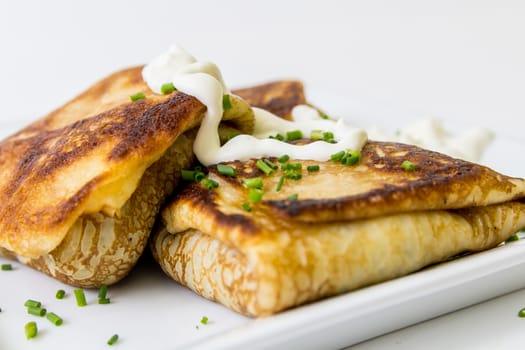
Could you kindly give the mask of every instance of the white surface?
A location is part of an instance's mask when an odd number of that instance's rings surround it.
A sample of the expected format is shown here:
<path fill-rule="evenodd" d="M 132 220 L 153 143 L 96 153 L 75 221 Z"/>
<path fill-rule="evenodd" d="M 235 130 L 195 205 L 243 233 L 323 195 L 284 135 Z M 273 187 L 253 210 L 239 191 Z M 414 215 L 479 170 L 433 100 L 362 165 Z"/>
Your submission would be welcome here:
<path fill-rule="evenodd" d="M 500 138 L 489 151 L 486 162 L 498 163 L 498 170 L 524 177 L 522 154 L 524 150 L 525 106 L 523 102 L 525 74 L 525 47 L 522 43 L 525 32 L 525 3 L 518 1 L 337 1 L 333 0 L 290 2 L 271 0 L 256 3 L 244 1 L 84 1 L 0 1 L 0 75 L 1 127 L 23 124 L 50 111 L 108 73 L 122 67 L 145 62 L 164 50 L 173 42 L 178 42 L 200 58 L 213 60 L 221 66 L 227 84 L 237 86 L 284 77 L 295 77 L 303 80 L 313 101 L 330 112 L 348 117 L 361 124 L 380 123 L 392 128 L 429 115 L 444 118 L 446 125 L 464 128 L 477 124 L 493 128 Z M 23 336 L 23 325 L 27 317 L 20 303 L 27 297 L 40 298 L 67 321 L 62 328 L 54 328 L 43 319 L 43 332 L 30 348 L 48 348 L 53 341 L 72 341 L 79 346 L 96 344 L 93 348 L 100 348 L 114 332 L 122 335 L 119 348 L 151 347 L 168 330 L 172 349 L 184 342 L 202 340 L 245 323 L 247 319 L 232 314 L 219 306 L 207 303 L 206 310 L 201 309 L 201 299 L 165 280 L 157 270 L 148 274 L 147 264 L 122 284 L 109 290 L 114 304 L 106 306 L 91 305 L 83 310 L 75 307 L 72 298 L 57 303 L 53 298 L 57 283 L 23 267 L 0 277 L 0 349 L 17 349 L 6 345 L 14 341 L 29 347 Z M 356 349 L 466 349 L 513 349 L 524 340 L 524 320 L 516 317 L 516 312 L 525 305 L 524 290 L 357 345 Z M 518 268 L 518 279 L 503 273 L 496 282 L 465 289 L 461 295 L 476 301 L 475 296 L 497 287 L 525 281 Z M 151 295 L 146 304 L 128 304 L 147 287 Z M 204 314 L 212 319 L 212 324 L 194 329 Z M 403 319 L 404 313 L 386 314 L 386 321 Z M 122 329 L 112 319 L 117 316 L 125 318 Z M 330 324 L 330 318 L 318 318 L 314 324 Z M 434 303 L 425 301 L 417 307 L 433 307 Z M 334 337 L 329 327 L 323 335 Z M 160 282 L 154 289 L 147 283 Z M 353 327 L 339 333 L 356 331 Z"/>

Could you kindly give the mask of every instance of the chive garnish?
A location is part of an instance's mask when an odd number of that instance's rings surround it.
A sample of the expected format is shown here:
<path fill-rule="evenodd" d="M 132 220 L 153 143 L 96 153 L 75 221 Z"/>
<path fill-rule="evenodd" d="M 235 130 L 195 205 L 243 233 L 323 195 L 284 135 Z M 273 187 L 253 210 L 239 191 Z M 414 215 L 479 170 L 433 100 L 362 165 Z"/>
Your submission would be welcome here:
<path fill-rule="evenodd" d="M 292 141 L 302 139 L 303 136 L 301 130 L 292 130 L 294 131 L 290 131 L 286 132 L 286 137 L 287 141 Z"/>
<path fill-rule="evenodd" d="M 113 345 L 117 342 L 119 338 L 118 334 L 114 334 L 107 342 L 107 344 L 111 346 L 112 345 Z"/>
<path fill-rule="evenodd" d="M 244 184 L 247 188 L 251 188 L 262 189 L 263 185 L 263 183 L 262 178 L 258 177 L 254 178 L 244 179 Z"/>
<path fill-rule="evenodd" d="M 98 304 L 110 304 L 110 298 L 99 298 L 98 300 Z"/>
<path fill-rule="evenodd" d="M 62 325 L 63 321 L 62 318 L 55 314 L 56 313 L 49 312 L 48 314 L 47 312 L 46 318 L 52 323 L 56 326 L 58 326 Z"/>
<path fill-rule="evenodd" d="M 251 212 L 252 210 L 251 206 L 247 203 L 243 203 L 242 206 L 243 209 L 247 212 Z"/>
<path fill-rule="evenodd" d="M 101 284 L 99 288 L 98 295 L 99 300 L 102 299 L 106 299 L 107 295 L 107 286 L 105 284 Z"/>
<path fill-rule="evenodd" d="M 142 99 L 146 98 L 145 97 L 145 94 L 141 92 L 135 94 L 130 96 L 131 101 L 135 102 L 136 101 Z"/>
<path fill-rule="evenodd" d="M 347 150 L 345 155 L 342 159 L 341 162 L 345 165 L 353 165 L 357 163 L 360 160 L 361 156 L 361 152 L 357 150 Z"/>
<path fill-rule="evenodd" d="M 25 301 L 24 306 L 27 307 L 41 307 L 41 302 L 30 299 L 29 299 Z"/>
<path fill-rule="evenodd" d="M 282 156 L 278 158 L 278 162 L 281 163 L 285 163 L 290 159 L 289 155 L 286 154 L 282 155 Z"/>
<path fill-rule="evenodd" d="M 57 300 L 58 299 L 63 299 L 65 295 L 66 294 L 64 290 L 61 289 L 57 291 L 55 296 Z"/>
<path fill-rule="evenodd" d="M 200 323 L 204 325 L 208 324 L 209 319 L 207 318 L 209 317 L 203 316 L 201 319 Z"/>
<path fill-rule="evenodd" d="M 205 178 L 200 181 L 200 182 L 206 189 L 211 190 L 218 187 L 219 185 L 219 183 L 213 180 L 208 178 Z"/>
<path fill-rule="evenodd" d="M 346 152 L 343 150 L 331 155 L 330 158 L 333 161 L 338 161 L 342 159 L 345 155 Z"/>
<path fill-rule="evenodd" d="M 263 196 L 264 192 L 262 189 L 256 188 L 250 188 L 249 190 L 248 197 L 248 201 L 252 203 L 257 203 L 261 201 Z"/>
<path fill-rule="evenodd" d="M 161 93 L 165 95 L 170 93 L 176 90 L 176 89 L 172 82 L 164 84 L 161 87 Z"/>
<path fill-rule="evenodd" d="M 509 243 L 511 242 L 520 240 L 520 238 L 519 234 L 515 233 L 517 234 L 514 234 L 505 240 L 505 243 Z"/>
<path fill-rule="evenodd" d="M 4 271 L 11 271 L 12 269 L 12 265 L 10 264 L 2 264 L 1 266 L 1 270 Z"/>
<path fill-rule="evenodd" d="M 407 160 L 405 160 L 404 162 L 403 160 L 402 167 L 403 169 L 408 172 L 411 172 L 415 170 L 415 166 L 411 161 Z"/>
<path fill-rule="evenodd" d="M 230 95 L 226 94 L 223 96 L 222 103 L 224 112 L 225 111 L 230 109 L 233 108 L 232 101 L 231 103 Z"/>
<path fill-rule="evenodd" d="M 194 181 L 194 178 L 195 172 L 191 170 L 182 169 L 181 172 L 181 178 L 186 181 Z"/>
<path fill-rule="evenodd" d="M 302 174 L 294 171 L 292 170 L 288 171 L 287 171 L 284 176 L 287 178 L 294 180 L 298 180 L 302 178 Z"/>
<path fill-rule="evenodd" d="M 45 315 L 46 315 L 47 311 L 45 308 L 37 307 L 28 307 L 27 310 L 28 314 L 41 317 Z"/>
<path fill-rule="evenodd" d="M 324 134 L 322 130 L 312 130 L 310 135 L 310 139 L 313 140 L 323 140 L 324 136 Z"/>
<path fill-rule="evenodd" d="M 201 182 L 204 178 L 205 180 L 206 175 L 201 171 L 197 171 L 197 169 L 194 173 L 194 181 L 197 182 Z"/>
<path fill-rule="evenodd" d="M 85 297 L 84 290 L 79 288 L 74 290 L 74 294 L 76 299 L 76 302 L 79 307 L 83 307 L 87 305 L 87 303 Z"/>
<path fill-rule="evenodd" d="M 298 200 L 298 194 L 296 193 L 291 195 L 288 197 L 288 201 L 289 200 L 293 201 Z"/>
<path fill-rule="evenodd" d="M 274 170 L 278 169 L 278 165 L 277 165 L 268 159 L 263 159 L 264 162 L 273 170 Z"/>
<path fill-rule="evenodd" d="M 261 159 L 258 159 L 256 163 L 256 166 L 267 175 L 270 175 L 273 171 L 273 169 Z"/>
<path fill-rule="evenodd" d="M 307 171 L 310 172 L 316 172 L 320 170 L 320 166 L 318 165 L 311 165 L 307 166 Z"/>
<path fill-rule="evenodd" d="M 283 185 L 285 176 L 281 176 L 279 179 L 276 189 L 276 192 L 279 192 L 281 189 Z"/>
<path fill-rule="evenodd" d="M 217 164 L 217 168 L 218 172 L 222 175 L 233 177 L 236 177 L 236 173 L 234 168 L 231 166 L 223 164 Z"/>
<path fill-rule="evenodd" d="M 334 139 L 334 134 L 331 132 L 324 132 L 323 135 L 323 140 L 327 142 L 335 142 Z"/>
<path fill-rule="evenodd" d="M 320 118 L 325 119 L 329 119 L 329 116 L 325 113 L 320 113 Z"/>
<path fill-rule="evenodd" d="M 269 136 L 270 139 L 275 139 L 279 141 L 285 141 L 285 137 L 282 135 L 278 133 L 279 134 L 277 134 L 273 136 Z"/>
<path fill-rule="evenodd" d="M 519 317 L 524 318 L 525 318 L 525 308 L 521 308 L 523 309 L 519 310 L 518 315 Z"/>
<path fill-rule="evenodd" d="M 26 323 L 25 328 L 24 326 L 25 330 L 26 339 L 30 339 L 36 337 L 38 330 L 36 323 L 36 322 L 31 321 L 31 322 Z"/>

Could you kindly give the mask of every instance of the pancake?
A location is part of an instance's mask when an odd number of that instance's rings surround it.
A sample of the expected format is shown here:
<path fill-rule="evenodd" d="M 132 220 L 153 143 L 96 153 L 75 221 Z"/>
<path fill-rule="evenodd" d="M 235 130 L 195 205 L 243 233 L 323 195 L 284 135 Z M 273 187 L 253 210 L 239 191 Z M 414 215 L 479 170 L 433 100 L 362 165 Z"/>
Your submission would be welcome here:
<path fill-rule="evenodd" d="M 463 253 L 482 251 L 496 246 L 525 226 L 525 180 L 506 176 L 483 166 L 405 144 L 369 141 L 362 150 L 359 162 L 350 166 L 334 161 L 288 161 L 284 164 L 301 164 L 301 179 L 286 178 L 287 170 L 278 169 L 267 175 L 256 166 L 256 160 L 228 162 L 237 171 L 234 177 L 219 174 L 216 164 L 208 167 L 208 178 L 218 182 L 218 187 L 210 190 L 197 183 L 188 183 L 162 211 L 162 219 L 150 240 L 153 255 L 167 275 L 206 298 L 223 304 L 234 311 L 253 317 L 266 316 L 300 305 L 408 274 Z M 246 180 L 262 178 L 264 195 L 261 202 L 250 203 Z M 413 170 L 402 166 L 405 161 L 412 162 Z M 307 171 L 308 166 L 319 166 L 319 171 Z M 281 189 L 277 190 L 279 182 L 285 176 Z M 277 159 L 269 159 L 272 163 L 281 165 Z"/>
<path fill-rule="evenodd" d="M 22 262 L 72 285 L 91 287 L 118 282 L 129 272 L 143 251 L 161 204 L 178 184 L 181 169 L 191 166 L 195 160 L 192 150 L 193 141 L 206 107 L 194 98 L 177 91 L 165 95 L 153 94 L 141 77 L 142 67 L 135 67 L 117 72 L 100 81 L 65 105 L 0 142 L 0 161 L 3 171 L 0 177 L 0 250 L 4 255 L 17 258 Z M 231 108 L 224 113 L 223 123 L 225 130 L 248 133 L 253 129 L 253 114 L 248 104 L 233 95 Z M 140 92 L 144 94 L 144 99 L 131 101 L 130 96 Z"/>

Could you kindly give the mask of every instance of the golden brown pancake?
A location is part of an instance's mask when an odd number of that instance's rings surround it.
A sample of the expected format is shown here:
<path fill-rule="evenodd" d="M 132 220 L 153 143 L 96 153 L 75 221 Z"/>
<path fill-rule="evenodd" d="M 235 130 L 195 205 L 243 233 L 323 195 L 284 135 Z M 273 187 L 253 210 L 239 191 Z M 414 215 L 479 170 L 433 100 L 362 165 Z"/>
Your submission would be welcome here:
<path fill-rule="evenodd" d="M 302 161 L 301 180 L 286 179 L 278 192 L 277 184 L 286 171 L 279 169 L 267 176 L 255 166 L 255 161 L 227 163 L 236 169 L 236 177 L 220 175 L 215 166 L 208 167 L 209 177 L 220 185 L 210 191 L 197 183 L 189 183 L 162 212 L 162 221 L 151 240 L 153 254 L 165 272 L 174 279 L 208 299 L 217 301 L 236 311 L 249 316 L 265 316 L 312 301 L 342 293 L 407 274 L 462 253 L 479 251 L 494 247 L 525 226 L 525 180 L 505 176 L 485 167 L 408 145 L 369 141 L 362 151 L 362 159 L 351 167 L 337 162 Z M 264 200 L 254 204 L 249 202 L 245 180 L 256 177 L 263 178 Z M 406 159 L 415 165 L 415 171 L 408 171 L 401 165 Z M 320 171 L 309 172 L 305 169 L 310 165 L 320 165 Z M 243 207 L 247 204 L 252 208 L 249 212 Z M 287 164 L 300 162 L 291 160 Z"/>
<path fill-rule="evenodd" d="M 114 283 L 126 275 L 141 255 L 161 204 L 179 183 L 180 170 L 193 165 L 192 143 L 206 107 L 194 98 L 179 92 L 163 95 L 153 94 L 141 78 L 141 67 L 135 67 L 112 74 L 60 108 L 4 140 L 0 144 L 0 161 L 3 171 L 0 177 L 0 251 L 67 283 L 88 287 Z M 253 127 L 253 114 L 248 104 L 235 96 L 232 100 L 233 107 L 224 113 L 224 129 L 250 133 Z M 145 98 L 132 102 L 130 96 L 140 92 L 144 93 Z"/>

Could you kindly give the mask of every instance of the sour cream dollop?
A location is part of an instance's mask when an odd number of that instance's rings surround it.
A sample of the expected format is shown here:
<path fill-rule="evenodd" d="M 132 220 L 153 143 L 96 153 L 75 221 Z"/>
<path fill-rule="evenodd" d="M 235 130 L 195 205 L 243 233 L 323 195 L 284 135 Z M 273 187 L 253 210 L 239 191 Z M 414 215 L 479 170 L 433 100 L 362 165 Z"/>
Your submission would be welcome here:
<path fill-rule="evenodd" d="M 230 92 L 225 84 L 219 69 L 213 62 L 199 61 L 179 46 L 173 46 L 166 52 L 151 61 L 142 71 L 143 78 L 153 92 L 160 93 L 162 85 L 171 82 L 178 90 L 196 98 L 208 108 L 206 112 L 196 137 L 193 148 L 196 157 L 203 165 L 207 165 L 236 160 L 246 160 L 251 158 L 276 157 L 287 154 L 294 159 L 325 161 L 329 160 L 331 155 L 345 149 L 361 150 L 367 140 L 367 134 L 364 130 L 352 127 L 342 119 L 335 121 L 322 119 L 317 110 L 307 106 L 297 106 L 292 112 L 293 121 L 287 121 L 263 109 L 253 108 L 255 119 L 254 135 L 238 135 L 221 146 L 218 131 L 223 112 L 222 97 Z M 333 133 L 335 143 L 317 141 L 304 145 L 295 145 L 269 138 L 269 136 L 299 130 L 307 138 L 314 129 Z"/>

